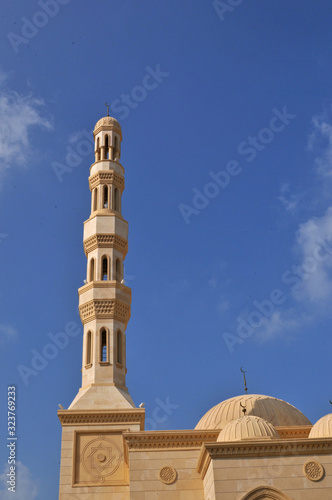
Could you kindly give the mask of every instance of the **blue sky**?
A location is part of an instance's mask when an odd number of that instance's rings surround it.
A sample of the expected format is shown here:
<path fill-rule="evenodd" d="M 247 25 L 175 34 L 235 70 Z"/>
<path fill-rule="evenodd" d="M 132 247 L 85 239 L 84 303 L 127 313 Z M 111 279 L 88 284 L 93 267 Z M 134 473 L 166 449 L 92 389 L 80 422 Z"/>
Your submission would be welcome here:
<path fill-rule="evenodd" d="M 91 132 L 96 121 L 105 114 L 105 101 L 113 103 L 113 115 L 121 122 L 123 133 L 121 162 L 127 171 L 122 213 L 129 222 L 129 252 L 125 262 L 125 274 L 133 295 L 132 316 L 127 329 L 127 384 L 135 402 L 146 404 L 147 428 L 170 429 L 193 428 L 205 412 L 216 403 L 243 392 L 241 365 L 246 371 L 249 392 L 276 396 L 297 406 L 313 423 L 331 410 L 330 372 L 332 276 L 332 147 L 331 24 L 332 6 L 326 1 L 225 0 L 226 8 L 219 2 L 191 0 L 117 1 L 55 0 L 51 2 L 5 0 L 1 17 L 0 110 L 0 203 L 1 307 L 0 326 L 2 403 L 1 426 L 5 437 L 7 385 L 17 385 L 19 454 L 21 487 L 17 500 L 56 500 L 58 493 L 61 427 L 56 414 L 59 402 L 67 409 L 80 385 L 82 327 L 77 312 L 77 289 L 85 280 L 86 262 L 82 245 L 82 223 L 89 217 L 90 203 L 88 176 L 92 161 Z M 24 377 L 17 367 L 32 369 L 33 358 L 52 342 L 52 336 L 65 330 L 74 332 L 63 349 L 50 348 L 50 358 Z M 168 402 L 173 406 L 161 421 L 155 421 L 155 409 Z M 7 449 L 1 445 L 1 472 L 6 473 Z M 0 499 L 9 498 L 1 475 Z"/>

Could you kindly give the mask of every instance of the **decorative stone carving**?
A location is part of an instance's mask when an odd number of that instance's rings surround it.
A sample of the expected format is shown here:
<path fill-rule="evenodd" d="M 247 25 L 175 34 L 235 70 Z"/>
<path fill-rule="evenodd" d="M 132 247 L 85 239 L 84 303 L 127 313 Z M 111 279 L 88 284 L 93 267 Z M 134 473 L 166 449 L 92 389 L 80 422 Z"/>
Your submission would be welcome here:
<path fill-rule="evenodd" d="M 84 242 L 84 249 L 86 255 L 93 250 L 97 248 L 114 248 L 122 253 L 124 258 L 126 256 L 128 244 L 127 240 L 117 235 L 113 234 L 97 234 L 99 235 L 94 235 L 88 238 Z"/>
<path fill-rule="evenodd" d="M 177 473 L 175 469 L 171 466 L 165 466 L 161 468 L 159 472 L 159 477 L 162 482 L 166 484 L 170 484 L 174 483 L 177 477 Z"/>
<path fill-rule="evenodd" d="M 304 466 L 304 473 L 309 480 L 314 481 L 319 481 L 324 475 L 324 467 L 317 461 L 312 460 L 307 462 L 306 462 Z"/>
<path fill-rule="evenodd" d="M 94 477 L 101 482 L 105 481 L 105 478 L 114 474 L 119 467 L 123 456 L 117 446 L 113 441 L 102 436 L 100 436 L 90 441 L 84 448 L 81 457 L 81 461 L 84 468 L 89 475 Z"/>
<path fill-rule="evenodd" d="M 124 189 L 124 178 L 118 174 L 113 171 L 108 171 L 106 172 L 98 172 L 89 178 L 89 182 L 90 190 L 94 189 L 96 187 L 101 184 L 108 183 L 110 183 L 114 185 L 119 188 L 122 192 Z"/>
<path fill-rule="evenodd" d="M 94 299 L 79 307 L 80 316 L 83 324 L 96 318 L 113 318 L 118 320 L 126 324 L 129 320 L 130 314 L 130 306 L 118 300 L 111 300 L 107 299 L 103 300 L 99 299 Z"/>

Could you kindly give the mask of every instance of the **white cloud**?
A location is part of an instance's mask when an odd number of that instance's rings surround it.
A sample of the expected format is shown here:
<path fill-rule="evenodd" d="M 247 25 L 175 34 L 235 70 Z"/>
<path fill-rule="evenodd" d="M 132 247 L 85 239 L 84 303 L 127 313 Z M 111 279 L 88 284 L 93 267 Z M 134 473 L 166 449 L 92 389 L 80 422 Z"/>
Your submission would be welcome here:
<path fill-rule="evenodd" d="M 257 330 L 256 335 L 256 339 L 260 341 L 264 341 L 272 339 L 277 336 L 284 335 L 288 335 L 292 332 L 298 331 L 300 327 L 304 325 L 304 323 L 308 321 L 308 318 L 302 315 L 299 315 L 295 309 L 283 309 L 274 311 L 272 315 L 268 318 L 264 318 L 261 326 Z"/>
<path fill-rule="evenodd" d="M 17 479 L 16 483 L 17 487 L 15 493 L 8 491 L 7 476 L 8 472 L 8 465 L 5 466 L 4 471 L 0 476 L 0 496 L 1 500 L 33 500 L 37 497 L 38 489 L 37 485 L 37 481 L 33 480 L 30 472 L 28 468 L 20 462 L 16 462 L 16 477 Z"/>
<path fill-rule="evenodd" d="M 314 132 L 309 136 L 308 149 L 312 151 L 317 151 L 317 156 L 315 161 L 318 173 L 324 176 L 332 177 L 332 126 L 329 122 L 328 117 L 328 111 L 314 117 L 313 118 Z"/>
<path fill-rule="evenodd" d="M 44 105 L 43 100 L 35 98 L 32 94 L 24 95 L 19 94 L 13 90 L 4 88 L 5 74 L 0 71 L 0 173 L 14 165 L 24 165 L 31 154 L 31 145 L 29 139 L 29 132 L 32 127 L 38 127 L 46 129 L 52 129 L 51 121 L 41 115 L 41 110 Z"/>
<path fill-rule="evenodd" d="M 9 325 L 0 324 L 0 343 L 2 343 L 4 341 L 14 339 L 16 338 L 17 334 L 16 330 L 11 326 Z"/>
<path fill-rule="evenodd" d="M 282 204 L 286 210 L 286 211 L 293 212 L 297 209 L 300 200 L 302 196 L 301 194 L 294 194 L 290 192 L 290 185 L 287 183 L 283 183 L 280 189 L 280 194 L 278 197 L 278 199 Z"/>
<path fill-rule="evenodd" d="M 321 302 L 332 298 L 332 207 L 329 207 L 325 214 L 321 218 L 313 217 L 306 222 L 301 224 L 296 234 L 296 248 L 302 257 L 301 267 L 297 273 L 301 278 L 301 282 L 295 291 L 295 297 L 300 300 L 308 300 L 311 302 Z"/>

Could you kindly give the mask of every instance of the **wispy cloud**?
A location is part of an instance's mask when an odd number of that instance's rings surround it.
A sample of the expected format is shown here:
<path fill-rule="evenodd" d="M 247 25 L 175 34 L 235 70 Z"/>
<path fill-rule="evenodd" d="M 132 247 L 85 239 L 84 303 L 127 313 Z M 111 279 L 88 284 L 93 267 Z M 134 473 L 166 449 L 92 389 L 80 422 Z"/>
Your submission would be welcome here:
<path fill-rule="evenodd" d="M 298 193 L 297 194 L 291 193 L 290 187 L 289 183 L 285 183 L 281 185 L 280 189 L 280 193 L 278 197 L 278 199 L 286 210 L 286 211 L 290 212 L 294 212 L 298 207 L 300 201 L 302 197 L 302 194 Z"/>
<path fill-rule="evenodd" d="M 17 336 L 17 331 L 12 326 L 3 324 L 0 324 L 0 344 L 8 340 L 12 340 L 16 338 Z"/>
<path fill-rule="evenodd" d="M 8 471 L 8 465 L 5 466 L 4 471 L 0 476 L 0 496 L 1 500 L 13 500 L 14 497 L 17 500 L 33 500 L 37 497 L 38 489 L 37 482 L 31 476 L 31 474 L 28 468 L 20 462 L 16 462 L 16 474 L 17 480 L 16 485 L 17 487 L 15 493 L 8 491 L 7 477 Z"/>
<path fill-rule="evenodd" d="M 308 144 L 308 149 L 316 153 L 317 155 L 315 161 L 318 174 L 325 176 L 332 177 L 332 126 L 329 122 L 329 111 L 327 110 L 319 115 L 314 116 L 312 121 L 314 126 L 314 130 L 309 137 Z"/>
<path fill-rule="evenodd" d="M 276 311 L 268 318 L 264 318 L 261 326 L 257 329 L 256 338 L 259 342 L 263 342 L 267 340 L 270 340 L 278 336 L 285 335 L 289 338 L 292 333 L 296 333 L 306 323 L 310 322 L 310 317 L 300 313 L 295 309 L 281 309 Z"/>
<path fill-rule="evenodd" d="M 332 207 L 329 207 L 326 212 L 322 217 L 313 217 L 306 222 L 301 224 L 296 234 L 296 249 L 302 256 L 302 261 L 301 265 L 303 278 L 300 286 L 295 293 L 296 298 L 300 300 L 308 300 L 311 302 L 320 302 L 328 300 L 332 298 Z"/>
<path fill-rule="evenodd" d="M 32 148 L 29 138 L 29 132 L 34 127 L 38 127 L 50 130 L 52 128 L 52 124 L 50 120 L 42 116 L 42 111 L 44 104 L 43 100 L 35 97 L 31 94 L 25 95 L 20 94 L 13 90 L 3 87 L 6 80 L 6 75 L 0 71 L 0 175 L 7 169 L 15 165 L 25 165 L 31 154 Z"/>

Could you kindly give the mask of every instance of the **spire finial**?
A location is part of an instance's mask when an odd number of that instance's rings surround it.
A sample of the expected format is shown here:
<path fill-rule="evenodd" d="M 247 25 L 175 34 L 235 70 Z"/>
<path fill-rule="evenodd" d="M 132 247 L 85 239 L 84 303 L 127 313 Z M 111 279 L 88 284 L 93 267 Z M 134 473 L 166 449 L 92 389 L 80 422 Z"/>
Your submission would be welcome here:
<path fill-rule="evenodd" d="M 109 112 L 110 104 L 109 105 L 106 101 L 105 105 L 107 109 L 107 116 L 109 116 Z"/>
<path fill-rule="evenodd" d="M 243 406 L 241 402 L 240 401 L 240 405 L 242 409 L 242 411 L 245 417 L 245 415 L 247 410 L 246 411 L 246 407 L 244 404 Z"/>
<path fill-rule="evenodd" d="M 242 368 L 241 366 L 240 370 L 243 374 L 244 382 L 244 386 L 245 392 L 247 395 L 248 388 L 247 390 L 246 380 L 245 373 L 246 373 Z"/>
<path fill-rule="evenodd" d="M 330 399 L 329 401 L 332 406 L 332 401 Z"/>

